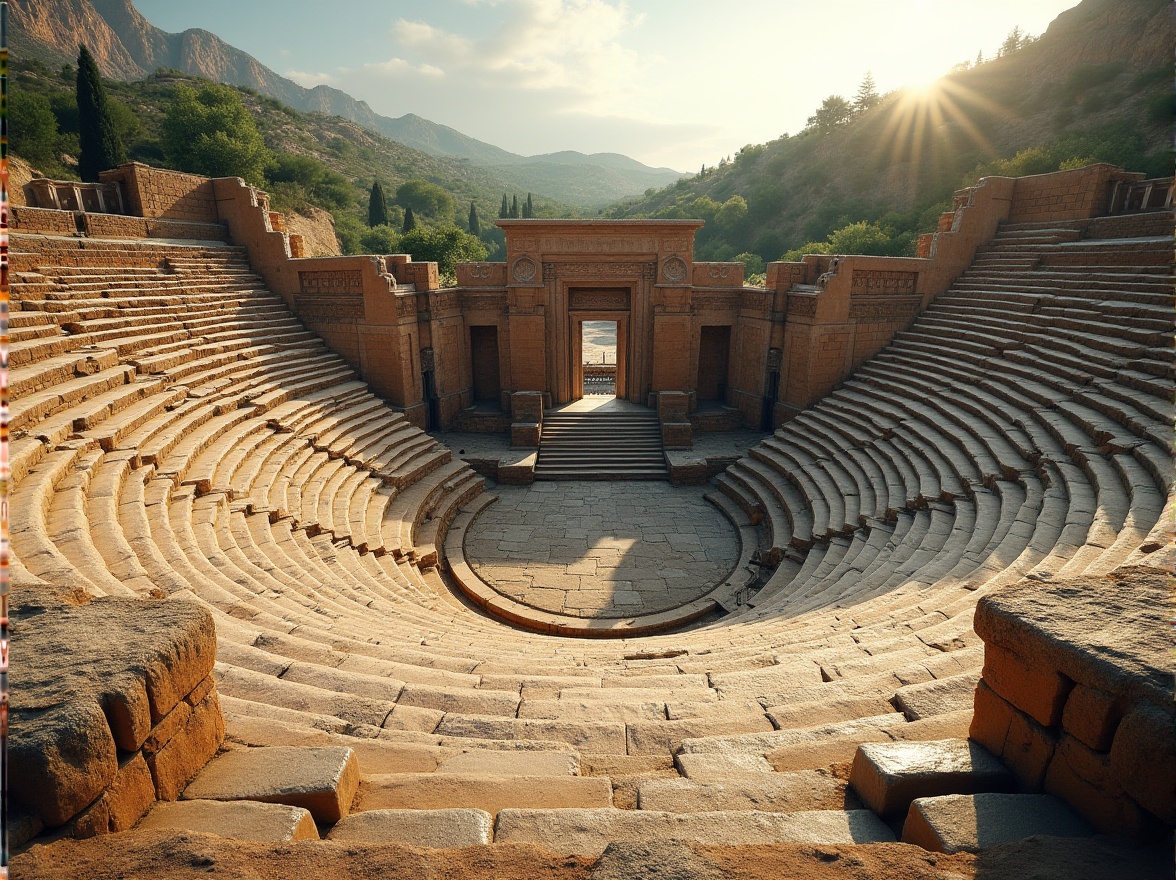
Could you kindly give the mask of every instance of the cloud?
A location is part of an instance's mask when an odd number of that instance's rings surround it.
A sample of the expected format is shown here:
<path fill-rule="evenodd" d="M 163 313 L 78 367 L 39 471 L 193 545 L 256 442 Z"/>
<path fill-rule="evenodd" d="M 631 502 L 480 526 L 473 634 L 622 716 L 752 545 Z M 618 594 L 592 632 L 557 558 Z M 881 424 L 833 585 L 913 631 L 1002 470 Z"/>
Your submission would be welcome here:
<path fill-rule="evenodd" d="M 336 77 L 330 74 L 323 72 L 316 72 L 316 73 L 292 70 L 284 74 L 287 78 L 306 88 L 311 88 L 318 85 L 327 84 L 332 84 L 338 81 Z"/>
<path fill-rule="evenodd" d="M 495 30 L 472 37 L 440 28 L 426 22 L 403 19 L 395 20 L 390 29 L 397 55 L 368 68 L 387 75 L 404 76 L 414 73 L 437 76 L 443 71 L 452 83 L 465 84 L 469 89 L 495 92 L 512 102 L 520 91 L 557 98 L 558 111 L 605 115 L 620 113 L 637 117 L 647 115 L 650 95 L 644 83 L 652 82 L 655 70 L 664 63 L 659 57 L 627 47 L 623 42 L 639 28 L 644 18 L 618 0 L 465 0 L 472 5 L 489 4 L 501 7 L 501 23 Z"/>
<path fill-rule="evenodd" d="M 381 62 L 368 63 L 362 67 L 366 71 L 395 76 L 415 74 L 432 77 L 443 77 L 445 73 L 443 69 L 427 63 L 414 64 L 404 58 L 394 57 Z"/>

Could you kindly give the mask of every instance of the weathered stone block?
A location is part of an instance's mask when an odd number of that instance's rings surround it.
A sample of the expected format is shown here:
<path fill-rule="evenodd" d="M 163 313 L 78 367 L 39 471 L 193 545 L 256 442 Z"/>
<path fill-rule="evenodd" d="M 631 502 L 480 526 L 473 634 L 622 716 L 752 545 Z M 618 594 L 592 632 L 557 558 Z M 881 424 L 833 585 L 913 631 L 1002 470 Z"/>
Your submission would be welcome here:
<path fill-rule="evenodd" d="M 969 729 L 969 737 L 983 746 L 995 755 L 1002 756 L 1013 714 L 1017 711 L 998 695 L 981 678 L 975 690 L 973 718 Z"/>
<path fill-rule="evenodd" d="M 538 456 L 537 452 L 531 452 L 524 455 L 501 459 L 497 463 L 497 482 L 508 485 L 528 485 L 534 482 L 534 474 Z"/>
<path fill-rule="evenodd" d="M 1070 695 L 1063 710 L 1062 724 L 1064 731 L 1073 736 L 1091 748 L 1100 751 L 1108 750 L 1121 715 L 1121 710 L 1114 695 L 1100 689 L 1077 684 Z"/>
<path fill-rule="evenodd" d="M 902 840 L 936 852 L 977 852 L 1037 835 L 1061 837 L 1084 837 L 1093 835 L 1093 829 L 1061 801 L 1048 795 L 992 793 L 918 798 L 912 803 L 903 828 Z"/>
<path fill-rule="evenodd" d="M 134 826 L 156 800 L 153 780 L 147 764 L 140 752 L 122 764 L 114 781 L 102 798 L 108 802 L 109 814 L 109 831 L 118 832 L 127 830 Z"/>
<path fill-rule="evenodd" d="M 850 784 L 867 806 L 884 816 L 904 814 L 913 799 L 948 794 L 969 794 L 981 791 L 1012 791 L 1016 782 L 1009 770 L 994 756 L 978 744 L 969 740 L 955 739 L 926 742 L 865 743 L 859 747 L 851 769 Z"/>
<path fill-rule="evenodd" d="M 1000 757 L 1016 774 L 1025 788 L 1032 791 L 1041 789 L 1045 772 L 1053 756 L 1057 740 L 1056 736 L 1027 715 L 1014 711 L 1010 719 L 1008 735 Z"/>
<path fill-rule="evenodd" d="M 280 804 L 241 801 L 229 802 L 206 800 L 190 800 L 174 802 L 159 802 L 138 826 L 139 830 L 179 833 L 193 832 L 211 834 L 235 839 L 278 843 L 299 840 L 318 840 L 319 836 L 313 817 L 307 809 Z"/>
<path fill-rule="evenodd" d="M 492 838 L 493 818 L 489 813 L 478 809 L 448 809 L 426 810 L 409 809 L 405 810 L 371 810 L 347 816 L 334 826 L 328 835 L 329 839 L 344 842 L 375 844 L 397 844 L 435 848 L 451 848 L 489 844 Z"/>
<path fill-rule="evenodd" d="M 184 725 L 157 753 L 147 759 L 155 785 L 157 797 L 161 800 L 176 800 L 186 785 L 216 753 L 224 737 L 224 723 L 215 690 L 208 693 L 202 702 L 193 708 Z"/>
<path fill-rule="evenodd" d="M 359 768 L 353 750 L 343 747 L 265 747 L 230 751 L 210 762 L 184 791 L 184 800 L 250 800 L 304 807 L 320 822 L 336 822 L 348 813 L 359 784 Z"/>
<path fill-rule="evenodd" d="M 612 785 L 607 777 L 500 776 L 434 773 L 429 774 L 399 774 L 370 776 L 365 782 L 361 792 L 361 806 L 365 810 L 402 809 L 440 809 L 450 806 L 468 809 L 480 809 L 496 815 L 503 808 L 591 808 L 612 806 Z"/>
<path fill-rule="evenodd" d="M 996 644 L 986 644 L 983 678 L 994 691 L 1015 707 L 1035 719 L 1039 724 L 1050 727 L 1060 724 L 1064 705 L 1073 683 L 1054 669 L 1029 664 L 1015 653 Z"/>
<path fill-rule="evenodd" d="M 511 446 L 516 447 L 539 447 L 542 426 L 537 422 L 512 422 L 511 427 Z"/>
<path fill-rule="evenodd" d="M 926 682 L 904 686 L 896 691 L 894 697 L 894 705 L 912 721 L 973 707 L 978 676 L 972 672 Z"/>
<path fill-rule="evenodd" d="M 1176 742 L 1173 712 L 1167 707 L 1142 705 L 1135 708 L 1123 718 L 1114 737 L 1110 753 L 1110 764 L 1113 775 L 1126 793 L 1169 826 L 1176 825 L 1176 786 L 1172 785 L 1176 777 Z"/>
<path fill-rule="evenodd" d="M 118 769 L 115 744 L 104 714 L 96 703 L 79 702 L 35 714 L 27 711 L 14 720 L 13 735 L 8 744 L 9 776 L 12 796 L 37 814 L 46 826 L 61 825 L 92 803 L 115 779 Z"/>

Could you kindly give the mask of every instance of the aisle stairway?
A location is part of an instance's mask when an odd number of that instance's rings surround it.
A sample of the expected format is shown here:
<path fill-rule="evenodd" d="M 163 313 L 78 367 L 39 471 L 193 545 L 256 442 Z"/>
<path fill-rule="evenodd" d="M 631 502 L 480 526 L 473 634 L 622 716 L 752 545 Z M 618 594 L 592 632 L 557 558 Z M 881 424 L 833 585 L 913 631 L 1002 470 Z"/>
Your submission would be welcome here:
<path fill-rule="evenodd" d="M 620 411 L 549 411 L 544 417 L 535 480 L 570 480 L 669 479 L 656 412 L 636 409 Z"/>

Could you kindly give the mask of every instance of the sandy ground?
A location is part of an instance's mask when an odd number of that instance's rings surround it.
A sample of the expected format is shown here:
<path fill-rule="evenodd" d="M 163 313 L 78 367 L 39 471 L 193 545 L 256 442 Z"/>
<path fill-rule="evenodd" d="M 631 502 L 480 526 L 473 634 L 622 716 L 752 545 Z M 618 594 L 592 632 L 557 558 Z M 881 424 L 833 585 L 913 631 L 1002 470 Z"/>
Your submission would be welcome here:
<path fill-rule="evenodd" d="M 273 845 L 238 841 L 201 834 L 171 835 L 152 832 L 132 832 L 34 847 L 12 859 L 12 876 L 23 879 L 74 880 L 81 877 L 166 880 L 213 876 L 230 880 L 304 880 L 311 877 L 338 880 L 641 880 L 959 880 L 1156 880 L 1171 877 L 1171 852 L 1138 849 L 1111 839 L 1032 838 L 978 855 L 940 855 L 904 843 L 857 846 L 770 845 L 750 847 L 707 847 L 658 842 L 614 845 L 598 859 L 561 855 L 534 846 L 505 844 L 450 850 L 432 850 L 393 845 L 369 846 L 320 841 Z"/>
<path fill-rule="evenodd" d="M 583 326 L 583 363 L 616 363 L 616 322 L 604 321 L 584 321 Z"/>

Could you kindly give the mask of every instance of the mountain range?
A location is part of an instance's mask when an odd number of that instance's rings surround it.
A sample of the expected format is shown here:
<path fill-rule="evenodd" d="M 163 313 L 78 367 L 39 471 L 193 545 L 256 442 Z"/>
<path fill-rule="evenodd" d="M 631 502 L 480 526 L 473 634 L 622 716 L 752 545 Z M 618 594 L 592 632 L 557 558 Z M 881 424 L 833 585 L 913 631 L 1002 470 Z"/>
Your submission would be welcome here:
<path fill-rule="evenodd" d="M 134 6 L 132 0 L 11 0 L 9 45 L 14 58 L 32 58 L 54 66 L 76 61 L 78 37 L 82 34 L 104 77 L 121 80 L 138 80 L 161 68 L 170 68 L 218 82 L 248 88 L 301 111 L 339 116 L 427 154 L 468 160 L 494 170 L 512 186 L 585 208 L 594 208 L 672 183 L 684 175 L 672 169 L 651 167 L 616 153 L 586 154 L 570 151 L 532 156 L 518 155 L 412 113 L 394 119 L 376 113 L 368 104 L 326 84 L 307 89 L 273 71 L 247 53 L 228 44 L 213 33 L 198 28 L 170 34 L 152 25 Z"/>

